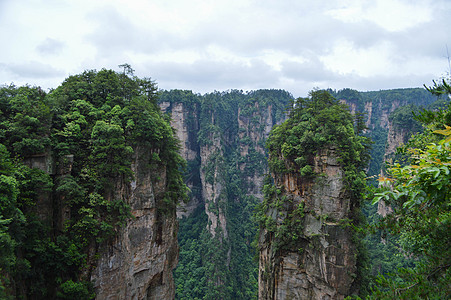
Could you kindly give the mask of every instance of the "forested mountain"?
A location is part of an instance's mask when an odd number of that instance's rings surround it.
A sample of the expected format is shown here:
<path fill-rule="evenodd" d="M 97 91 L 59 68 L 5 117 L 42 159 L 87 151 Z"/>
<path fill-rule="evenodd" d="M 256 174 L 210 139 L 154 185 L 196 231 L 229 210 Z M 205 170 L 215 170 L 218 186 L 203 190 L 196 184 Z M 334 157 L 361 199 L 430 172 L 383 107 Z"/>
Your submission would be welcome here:
<path fill-rule="evenodd" d="M 366 285 L 364 272 L 367 263 L 361 234 L 362 218 L 360 210 L 363 201 L 362 196 L 366 176 L 364 170 L 368 159 L 369 139 L 361 135 L 364 128 L 361 120 L 356 120 L 356 116 L 351 114 L 347 105 L 338 102 L 328 91 L 312 91 L 308 98 L 298 98 L 290 114 L 288 120 L 273 129 L 268 140 L 270 175 L 264 188 L 265 196 L 263 201 L 259 206 L 257 217 L 260 227 L 258 248 L 259 252 L 259 299 L 342 299 L 350 295 L 355 295 Z"/>
<path fill-rule="evenodd" d="M 363 113 L 362 117 L 367 128 L 366 134 L 374 143 L 370 154 L 371 158 L 367 172 L 369 176 L 378 175 L 383 167 L 383 163 L 387 148 L 392 152 L 400 144 L 387 144 L 389 136 L 390 123 L 398 129 L 397 134 L 403 137 L 398 142 L 405 142 L 411 134 L 419 131 L 421 127 L 413 118 L 411 111 L 417 110 L 421 107 L 426 107 L 436 101 L 437 97 L 433 95 L 424 89 L 416 88 L 387 90 L 366 92 L 360 92 L 347 88 L 337 91 L 330 91 L 333 96 L 349 105 L 352 113 Z"/>
<path fill-rule="evenodd" d="M 5 86 L 0 89 L 0 178 L 1 182 L 0 229 L 1 245 L 0 249 L 1 299 L 91 299 L 96 295 L 101 299 L 113 294 L 122 299 L 151 297 L 156 294 L 171 298 L 175 294 L 171 271 L 177 262 L 177 252 L 175 208 L 179 200 L 185 197 L 186 190 L 180 170 L 184 162 L 178 153 L 179 147 L 170 124 L 161 113 L 156 102 L 156 85 L 151 81 L 108 70 L 90 71 L 69 77 L 58 88 L 47 93 L 36 87 Z"/>
<path fill-rule="evenodd" d="M 179 209 L 180 225 L 179 235 L 180 251 L 180 261 L 175 273 L 178 299 L 192 299 L 199 298 L 214 299 L 215 297 L 249 299 L 256 298 L 257 262 L 252 260 L 254 248 L 249 245 L 256 231 L 255 222 L 251 217 L 253 207 L 264 199 L 262 191 L 264 177 L 268 171 L 266 141 L 272 126 L 287 119 L 287 108 L 292 107 L 292 97 L 287 92 L 262 90 L 248 93 L 237 91 L 197 95 L 189 91 L 174 90 L 161 92 L 160 105 L 164 111 L 171 114 L 176 133 L 182 142 L 182 154 L 188 162 L 187 183 L 191 190 L 189 203 Z M 403 123 L 414 122 L 409 108 L 413 105 L 425 106 L 438 99 L 423 89 L 405 89 L 375 92 L 360 92 L 349 89 L 338 91 L 328 91 L 339 100 L 347 104 L 353 114 L 361 112 L 357 119 L 369 129 L 363 129 L 365 136 L 374 139 L 370 156 L 369 175 L 379 175 L 387 149 L 398 145 L 387 145 L 389 132 L 396 136 L 395 140 L 404 142 L 415 127 Z M 405 265 L 405 260 L 393 262 L 388 258 L 372 268 L 376 276 L 378 271 L 392 271 L 395 264 Z M 377 207 L 365 208 L 366 214 L 376 215 Z M 370 256 L 376 260 L 381 252 L 370 252 Z M 402 131 L 390 130 L 390 123 Z M 380 239 L 375 238 L 373 244 L 380 245 Z"/>
<path fill-rule="evenodd" d="M 251 299 L 256 297 L 257 281 L 258 276 L 253 243 L 256 233 L 256 226 L 252 219 L 254 208 L 261 198 L 264 175 L 267 171 L 265 140 L 272 127 L 282 120 L 292 97 L 288 92 L 277 90 L 261 90 L 245 93 L 241 91 L 217 92 L 200 96 L 187 91 L 174 90 L 161 93 L 160 106 L 171 115 L 177 134 L 182 140 L 183 154 L 188 161 L 187 185 L 191 188 L 190 202 L 178 212 L 180 216 L 184 216 L 180 221 L 179 241 L 180 247 L 180 261 L 175 273 L 177 299 Z"/>
<path fill-rule="evenodd" d="M 386 201 L 379 201 L 379 205 L 366 205 L 371 199 L 362 199 L 363 178 L 383 174 L 393 176 L 395 191 L 399 191 L 408 176 L 384 167 L 384 159 L 397 159 L 419 170 L 428 156 L 445 162 L 448 149 L 439 133 L 448 134 L 449 113 L 420 113 L 420 106 L 440 107 L 445 101 L 422 89 L 403 89 L 361 93 L 352 89 L 315 91 L 307 98 L 294 99 L 290 93 L 282 90 L 230 91 L 199 94 L 183 90 L 159 91 L 150 79 L 133 76 L 131 68 L 125 68 L 122 74 L 111 70 L 89 71 L 69 77 L 56 89 L 46 92 L 37 87 L 2 86 L 0 90 L 0 198 L 0 294 L 2 298 L 55 299 L 104 299 L 113 294 L 121 299 L 247 299 L 285 297 L 288 289 L 277 289 L 275 284 L 301 287 L 309 294 L 312 288 L 289 278 L 289 273 L 306 274 L 316 282 L 317 295 L 364 295 L 374 287 L 374 297 L 387 297 L 387 291 L 422 287 L 439 295 L 435 286 L 422 283 L 436 278 L 446 293 L 446 284 L 441 281 L 449 266 L 446 249 L 427 240 L 445 239 L 449 226 L 449 194 L 436 193 L 434 200 L 419 200 L 413 203 L 386 191 L 379 191 Z M 418 225 L 414 228 L 384 226 L 364 239 L 365 218 L 360 209 L 371 223 L 380 222 L 379 212 L 395 212 L 393 216 Z M 378 288 L 370 276 L 395 271 L 398 266 L 413 267 L 421 255 L 429 257 L 415 276 L 396 281 L 380 279 Z M 415 132 L 424 132 L 427 123 L 425 132 L 409 145 L 423 151 L 424 160 L 394 151 Z M 449 190 L 442 165 L 426 165 L 424 173 L 437 174 L 440 191 Z M 426 222 L 417 222 L 424 209 L 439 203 L 441 208 L 428 210 Z M 411 188 L 427 194 L 425 181 Z M 335 193 L 343 207 L 334 211 Z M 398 230 L 402 236 L 386 235 L 391 229 Z M 406 217 L 405 207 L 412 207 L 414 214 Z M 426 148 L 431 140 L 442 148 Z M 367 157 L 368 138 L 374 141 Z M 327 199 L 319 200 L 312 196 L 325 194 Z M 417 111 L 422 117 L 412 118 L 411 111 Z M 299 196 L 313 201 L 301 204 Z M 428 220 L 437 220 L 436 231 Z M 426 241 L 417 237 L 425 233 Z M 384 224 L 390 224 L 390 214 Z M 415 243 L 409 244 L 413 235 Z"/>

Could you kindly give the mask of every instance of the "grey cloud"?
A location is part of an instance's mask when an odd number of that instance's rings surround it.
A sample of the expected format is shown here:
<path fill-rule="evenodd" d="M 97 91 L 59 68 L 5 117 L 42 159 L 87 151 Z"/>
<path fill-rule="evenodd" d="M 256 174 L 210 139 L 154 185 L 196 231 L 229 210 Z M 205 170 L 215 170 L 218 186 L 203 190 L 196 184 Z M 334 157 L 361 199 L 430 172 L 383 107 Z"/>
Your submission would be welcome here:
<path fill-rule="evenodd" d="M 134 24 L 129 16 L 124 15 L 111 5 L 98 11 L 89 13 L 85 19 L 96 24 L 95 30 L 85 36 L 86 40 L 97 48 L 99 57 L 111 57 L 118 56 L 120 52 L 138 53 L 151 55 L 153 53 L 160 52 L 172 49 L 186 49 L 202 47 L 202 45 L 193 44 L 190 37 L 183 37 L 161 29 L 140 27 Z"/>
<path fill-rule="evenodd" d="M 446 55 L 446 45 L 451 46 L 451 38 L 446 29 L 439 27 L 439 24 L 447 24 L 447 28 L 451 28 L 451 20 L 445 20 L 438 22 L 434 20 L 434 21 L 412 29 L 407 32 L 393 34 L 390 39 L 397 47 L 398 53 L 405 56 L 410 55 L 414 55 L 432 57 L 438 57 Z"/>
<path fill-rule="evenodd" d="M 53 55 L 61 53 L 61 52 L 65 46 L 65 43 L 61 41 L 55 39 L 49 38 L 47 38 L 39 44 L 36 48 L 36 49 L 40 54 L 45 55 Z"/>
<path fill-rule="evenodd" d="M 102 56 L 108 55 L 117 51 L 125 50 L 132 46 L 135 39 L 137 29 L 133 25 L 130 20 L 123 16 L 113 7 L 107 7 L 95 13 L 90 13 L 87 18 L 90 21 L 97 23 L 97 27 L 95 31 L 86 36 L 86 40 L 95 45 L 100 51 Z"/>
<path fill-rule="evenodd" d="M 245 11 L 238 14 L 223 14 L 209 20 L 199 20 L 190 31 L 189 35 L 185 36 L 169 32 L 161 28 L 143 28 L 133 24 L 129 18 L 113 7 L 107 7 L 103 9 L 89 14 L 87 19 L 97 24 L 97 28 L 85 38 L 98 48 L 100 56 L 109 56 L 118 51 L 128 51 L 138 53 L 150 53 L 178 49 L 199 49 L 199 51 L 211 45 L 221 46 L 240 55 L 254 55 L 268 49 L 283 51 L 290 54 L 297 54 L 307 51 L 313 51 L 319 54 L 327 52 L 337 39 L 344 38 L 357 41 L 364 46 L 370 46 L 379 40 L 381 29 L 374 24 L 364 23 L 359 26 L 344 23 L 322 14 L 318 8 L 309 10 L 309 6 L 304 4 L 297 9 L 277 10 L 271 11 L 258 7 L 253 7 L 256 11 Z"/>
<path fill-rule="evenodd" d="M 0 67 L 8 72 L 13 74 L 13 76 L 33 79 L 55 78 L 60 77 L 66 74 L 62 71 L 53 67 L 53 66 L 34 61 L 27 62 L 18 64 L 0 64 Z"/>
<path fill-rule="evenodd" d="M 151 72 L 152 77 L 156 78 L 157 82 L 162 88 L 166 88 L 175 84 L 182 84 L 181 88 L 187 88 L 202 92 L 217 90 L 232 89 L 236 88 L 245 89 L 265 88 L 275 86 L 277 83 L 278 73 L 265 63 L 259 60 L 253 60 L 249 65 L 245 64 L 222 61 L 201 60 L 203 61 L 197 61 L 191 64 L 181 64 L 169 62 L 165 62 L 154 64 L 148 64 L 145 68 Z"/>
<path fill-rule="evenodd" d="M 272 13 L 262 11 L 261 16 L 256 13 L 246 18 L 241 18 L 230 15 L 223 15 L 215 19 L 197 23 L 189 40 L 178 40 L 184 44 L 177 46 L 188 47 L 204 47 L 210 45 L 217 45 L 223 47 L 240 55 L 254 55 L 267 50 L 283 51 L 288 54 L 297 55 L 307 52 L 313 52 L 319 55 L 327 53 L 336 42 L 343 39 L 355 42 L 358 46 L 366 48 L 371 47 L 387 37 L 387 31 L 375 24 L 367 21 L 355 25 L 337 20 L 316 10 L 311 12 L 307 11 L 300 15 L 295 13 L 291 10 L 283 11 L 279 10 Z"/>
<path fill-rule="evenodd" d="M 296 80 L 303 80 L 315 82 L 320 81 L 327 81 L 332 80 L 337 78 L 337 74 L 327 69 L 324 64 L 315 57 L 310 57 L 312 58 L 302 63 L 295 61 L 285 61 L 281 63 L 282 69 L 282 73 L 285 77 L 290 78 Z"/>
<path fill-rule="evenodd" d="M 313 52 L 319 55 L 328 53 L 337 40 L 343 39 L 351 41 L 358 47 L 368 48 L 390 37 L 387 31 L 371 22 L 361 22 L 357 24 L 344 23 L 324 14 L 318 5 L 314 6 L 305 4 L 299 5 L 292 3 L 294 7 L 285 10 L 279 7 L 271 11 L 269 7 L 253 7 L 254 11 L 246 10 L 237 14 L 221 14 L 214 19 L 198 21 L 187 36 L 166 31 L 162 28 L 143 28 L 133 24 L 129 18 L 113 7 L 107 7 L 89 15 L 88 19 L 98 25 L 93 32 L 86 36 L 87 40 L 98 48 L 98 56 L 105 57 L 113 56 L 118 52 L 124 51 L 147 54 L 175 50 L 196 50 L 201 51 L 211 45 L 217 45 L 235 53 L 239 56 L 254 56 L 266 50 L 282 51 L 288 54 L 301 55 L 306 52 Z"/>

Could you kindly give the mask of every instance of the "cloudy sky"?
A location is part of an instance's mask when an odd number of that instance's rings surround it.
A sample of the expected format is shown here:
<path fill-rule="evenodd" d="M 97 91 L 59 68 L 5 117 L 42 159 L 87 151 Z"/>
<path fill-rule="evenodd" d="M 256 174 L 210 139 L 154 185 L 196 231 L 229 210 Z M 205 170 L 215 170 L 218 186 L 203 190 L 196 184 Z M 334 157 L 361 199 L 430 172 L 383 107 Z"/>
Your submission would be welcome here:
<path fill-rule="evenodd" d="M 449 73 L 447 48 L 451 49 L 451 1 L 445 0 L 197 0 L 0 0 L 0 84 L 25 84 L 38 85 L 44 88 L 56 88 L 67 76 L 80 73 L 85 70 L 107 68 L 120 71 L 119 64 L 128 63 L 135 69 L 135 76 L 152 77 L 161 89 L 189 89 L 198 93 L 236 89 L 282 88 L 297 96 L 305 96 L 313 87 L 338 89 L 349 87 L 362 91 L 421 86 Z"/>

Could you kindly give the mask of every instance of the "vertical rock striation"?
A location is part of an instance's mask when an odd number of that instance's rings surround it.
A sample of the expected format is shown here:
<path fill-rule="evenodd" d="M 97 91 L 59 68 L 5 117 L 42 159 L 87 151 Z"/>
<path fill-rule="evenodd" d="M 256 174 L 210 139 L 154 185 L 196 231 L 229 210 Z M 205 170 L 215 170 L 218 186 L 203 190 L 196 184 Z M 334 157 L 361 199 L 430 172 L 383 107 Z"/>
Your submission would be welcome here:
<path fill-rule="evenodd" d="M 344 173 L 337 159 L 336 151 L 332 148 L 321 151 L 314 159 L 314 171 L 319 177 L 312 179 L 307 179 L 297 174 L 286 174 L 282 176 L 276 176 L 275 185 L 283 191 L 280 197 L 285 197 L 288 201 L 284 204 L 269 208 L 267 214 L 275 221 L 275 225 L 279 230 L 272 232 L 266 229 L 260 232 L 259 240 L 260 250 L 259 275 L 259 299 L 343 299 L 354 292 L 353 282 L 356 275 L 356 251 L 352 232 L 347 224 L 351 217 L 351 200 L 345 192 L 344 183 Z M 287 224 L 287 220 L 291 222 L 298 222 L 297 226 L 298 232 L 281 232 L 282 227 Z M 285 245 L 284 235 L 299 235 L 294 242 Z M 291 216 L 302 208 L 304 212 L 295 219 Z"/>
<path fill-rule="evenodd" d="M 358 261 L 361 257 L 359 238 L 353 228 L 359 224 L 360 193 L 363 187 L 365 175 L 362 171 L 366 164 L 367 139 L 359 135 L 364 128 L 355 124 L 355 119 L 346 105 L 338 101 L 327 91 L 312 91 L 309 98 L 297 98 L 288 119 L 279 126 L 273 128 L 267 143 L 269 154 L 269 165 L 272 178 L 267 178 L 264 187 L 264 200 L 258 210 L 256 217 L 260 225 L 259 242 L 259 269 L 258 278 L 259 284 L 258 295 L 260 299 L 343 299 L 358 292 L 362 276 Z"/>
<path fill-rule="evenodd" d="M 169 101 L 164 101 L 160 103 L 160 107 L 163 112 L 171 115 L 171 125 L 175 130 L 175 134 L 180 142 L 181 144 L 181 154 L 188 164 L 188 168 L 187 172 L 189 176 L 186 180 L 186 184 L 192 192 L 187 203 L 181 203 L 177 208 L 177 217 L 180 218 L 190 216 L 193 212 L 201 203 L 201 196 L 198 192 L 200 183 L 200 168 L 199 164 L 200 158 L 200 153 L 199 144 L 197 138 L 197 133 L 199 130 L 199 115 L 200 103 L 196 101 L 189 103 L 183 103 L 184 97 L 180 96 L 171 102 Z"/>
<path fill-rule="evenodd" d="M 135 179 L 130 185 L 124 185 L 120 182 L 116 184 L 116 193 L 121 197 L 125 197 L 130 206 L 134 218 L 128 221 L 125 227 L 119 230 L 117 237 L 102 249 L 97 265 L 92 276 L 98 299 L 174 299 L 175 289 L 172 272 L 177 263 L 178 255 L 178 247 L 176 235 L 178 228 L 175 210 L 161 210 L 162 197 L 165 192 L 165 169 L 160 169 L 158 174 L 151 170 L 145 162 L 149 160 L 151 153 L 149 149 L 136 149 L 136 154 L 132 166 Z M 154 180 L 158 177 L 162 180 Z"/>
<path fill-rule="evenodd" d="M 275 90 L 263 90 L 244 94 L 243 91 L 217 92 L 201 96 L 185 91 L 174 90 L 162 93 L 160 108 L 171 115 L 171 122 L 184 150 L 183 154 L 188 162 L 186 182 L 191 191 L 189 203 L 181 206 L 177 213 L 183 228 L 185 222 L 196 228 L 203 228 L 196 238 L 189 232 L 181 232 L 181 252 L 185 255 L 175 273 L 180 278 L 177 289 L 183 293 L 178 296 L 187 298 L 228 299 L 232 298 L 247 299 L 244 295 L 249 295 L 256 291 L 256 273 L 251 244 L 255 232 L 250 220 L 254 206 L 263 198 L 261 190 L 264 176 L 267 171 L 267 158 L 265 142 L 272 127 L 283 119 L 285 106 L 292 97 L 287 92 Z M 189 262 L 183 263 L 184 257 L 190 257 Z M 195 273 L 196 284 L 190 283 Z M 201 225 L 196 222 L 188 218 L 197 218 Z M 197 239 L 194 247 L 192 238 Z M 184 249 L 185 241 L 188 248 Z M 198 264 L 192 263 L 199 260 Z"/>

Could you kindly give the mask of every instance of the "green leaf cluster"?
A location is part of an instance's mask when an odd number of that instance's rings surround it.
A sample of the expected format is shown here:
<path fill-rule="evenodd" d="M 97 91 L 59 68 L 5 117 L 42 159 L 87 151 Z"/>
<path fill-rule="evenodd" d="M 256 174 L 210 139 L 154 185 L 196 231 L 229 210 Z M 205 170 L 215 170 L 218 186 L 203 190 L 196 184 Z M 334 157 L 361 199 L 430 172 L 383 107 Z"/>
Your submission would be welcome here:
<path fill-rule="evenodd" d="M 318 90 L 311 92 L 309 98 L 300 98 L 295 101 L 289 115 L 289 119 L 280 125 L 274 127 L 267 142 L 267 147 L 269 151 L 269 166 L 271 171 L 278 174 L 291 173 L 299 173 L 305 177 L 314 176 L 313 170 L 314 158 L 322 149 L 335 148 L 338 153 L 340 164 L 345 171 L 349 191 L 355 191 L 359 191 L 365 184 L 360 179 L 365 176 L 361 173 L 368 160 L 369 139 L 361 135 L 357 128 L 363 129 L 358 124 L 355 117 L 349 112 L 349 108 L 335 99 L 328 91 Z M 361 195 L 357 192 L 354 197 L 358 199 Z"/>
<path fill-rule="evenodd" d="M 398 237 L 402 252 L 416 259 L 416 266 L 399 270 L 390 276 L 379 275 L 371 299 L 445 299 L 449 297 L 450 291 L 450 275 L 451 257 L 450 248 L 451 244 L 450 235 L 451 214 L 450 209 L 451 197 L 451 176 L 450 172 L 451 158 L 451 151 L 450 142 L 448 137 L 451 133 L 448 120 L 449 110 L 439 111 L 423 111 L 417 118 L 426 122 L 425 132 L 415 136 L 404 149 L 409 158 L 407 166 L 396 163 L 389 167 L 389 177 L 380 178 L 381 186 L 373 201 L 373 205 L 382 200 L 393 209 L 393 213 L 384 218 L 379 225 L 394 236 Z"/>

